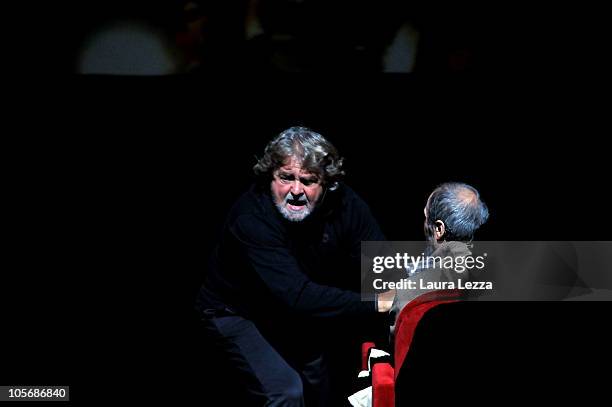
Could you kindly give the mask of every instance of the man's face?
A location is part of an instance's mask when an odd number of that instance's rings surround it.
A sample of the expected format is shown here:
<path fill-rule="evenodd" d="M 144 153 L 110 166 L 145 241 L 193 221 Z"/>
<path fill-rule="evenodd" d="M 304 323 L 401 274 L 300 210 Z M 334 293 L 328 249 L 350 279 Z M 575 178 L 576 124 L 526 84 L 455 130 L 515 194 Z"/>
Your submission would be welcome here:
<path fill-rule="evenodd" d="M 276 170 L 273 174 L 273 179 L 271 183 L 271 189 L 273 200 L 281 214 L 288 220 L 298 222 L 306 218 L 314 209 L 319 200 L 323 190 L 322 181 L 319 176 L 302 168 L 300 162 L 292 158 L 287 160 L 283 166 Z"/>

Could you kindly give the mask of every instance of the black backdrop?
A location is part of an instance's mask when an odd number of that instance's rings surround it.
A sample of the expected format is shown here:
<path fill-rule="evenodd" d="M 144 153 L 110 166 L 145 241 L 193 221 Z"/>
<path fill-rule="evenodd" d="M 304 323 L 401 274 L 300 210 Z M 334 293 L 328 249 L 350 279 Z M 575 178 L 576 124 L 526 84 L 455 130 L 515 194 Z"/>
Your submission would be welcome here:
<path fill-rule="evenodd" d="M 347 182 L 367 200 L 390 240 L 421 239 L 422 209 L 429 193 L 438 183 L 450 180 L 464 181 L 476 186 L 491 209 L 491 221 L 482 229 L 481 240 L 607 240 L 609 227 L 604 196 L 606 167 L 602 106 L 588 95 L 588 78 L 560 85 L 555 77 L 446 76 L 442 78 L 397 75 L 351 76 L 290 75 L 271 77 L 244 77 L 113 78 L 109 77 L 75 77 L 46 82 L 24 97 L 23 129 L 36 125 L 6 148 L 11 204 L 4 320 L 10 326 L 2 377 L 9 384 L 71 384 L 73 401 L 126 397 L 136 399 L 177 398 L 206 402 L 208 392 L 220 391 L 214 356 L 207 354 L 191 307 L 204 272 L 204 263 L 230 205 L 250 182 L 250 169 L 266 142 L 285 127 L 307 125 L 327 136 L 346 158 Z M 461 308 L 463 317 L 477 315 L 482 324 L 472 324 L 468 337 L 476 341 L 484 334 L 501 346 L 488 349 L 500 357 L 509 345 L 526 365 L 546 356 L 538 368 L 568 384 L 577 377 L 561 375 L 555 364 L 561 348 L 582 362 L 565 365 L 570 372 L 586 371 L 585 381 L 596 376 L 589 371 L 601 361 L 585 364 L 579 349 L 590 348 L 589 360 L 610 357 L 602 338 L 608 304 L 522 304 L 476 304 L 481 308 Z M 502 364 L 489 366 L 496 376 L 508 374 Z M 528 337 L 508 336 L 510 326 Z"/>

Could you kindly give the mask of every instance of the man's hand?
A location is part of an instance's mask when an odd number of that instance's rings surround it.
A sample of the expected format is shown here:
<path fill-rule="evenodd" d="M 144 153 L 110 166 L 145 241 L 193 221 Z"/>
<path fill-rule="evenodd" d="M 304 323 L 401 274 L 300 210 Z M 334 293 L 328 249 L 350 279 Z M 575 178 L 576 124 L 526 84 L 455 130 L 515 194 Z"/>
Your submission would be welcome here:
<path fill-rule="evenodd" d="M 389 312 L 391 308 L 396 294 L 396 289 L 377 294 L 378 312 Z"/>

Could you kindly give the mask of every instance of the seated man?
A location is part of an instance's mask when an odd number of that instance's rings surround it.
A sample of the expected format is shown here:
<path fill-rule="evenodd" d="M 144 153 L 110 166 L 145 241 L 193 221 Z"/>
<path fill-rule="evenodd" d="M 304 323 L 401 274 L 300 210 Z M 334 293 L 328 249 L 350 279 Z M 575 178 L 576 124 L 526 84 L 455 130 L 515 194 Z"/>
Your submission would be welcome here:
<path fill-rule="evenodd" d="M 488 219 L 488 210 L 475 188 L 462 183 L 445 183 L 436 188 L 429 197 L 424 210 L 425 220 L 426 250 L 422 250 L 422 242 L 387 242 L 383 244 L 374 244 L 367 247 L 366 262 L 366 277 L 370 277 L 369 270 L 382 274 L 373 274 L 377 281 L 387 283 L 386 287 L 395 288 L 396 293 L 391 312 L 396 315 L 391 330 L 394 353 L 392 357 L 395 364 L 394 369 L 385 367 L 374 374 L 372 389 L 364 389 L 349 398 L 353 405 L 372 403 L 372 396 L 384 405 L 390 405 L 399 400 L 395 392 L 397 375 L 405 356 L 415 328 L 423 314 L 428 308 L 418 308 L 422 305 L 434 305 L 429 301 L 456 299 L 462 294 L 458 283 L 460 278 L 465 282 L 470 279 L 470 272 L 464 260 L 472 255 L 469 245 L 473 239 L 474 233 Z M 405 314 L 400 317 L 400 313 L 409 303 L 418 298 Z M 372 281 L 366 279 L 365 287 L 369 290 Z M 395 335 L 395 327 L 401 330 L 402 335 Z"/>
<path fill-rule="evenodd" d="M 461 183 L 444 183 L 436 188 L 431 194 L 424 209 L 425 220 L 424 225 L 425 234 L 428 244 L 423 261 L 418 266 L 406 269 L 405 277 L 416 282 L 413 289 L 398 289 L 392 311 L 397 317 L 404 306 L 417 297 L 428 292 L 439 291 L 441 296 L 449 291 L 460 287 L 459 279 L 465 282 L 471 278 L 470 269 L 457 267 L 460 259 L 464 259 L 472 255 L 469 245 L 473 239 L 475 231 L 487 221 L 489 215 L 487 206 L 480 198 L 478 191 L 471 186 Z"/>

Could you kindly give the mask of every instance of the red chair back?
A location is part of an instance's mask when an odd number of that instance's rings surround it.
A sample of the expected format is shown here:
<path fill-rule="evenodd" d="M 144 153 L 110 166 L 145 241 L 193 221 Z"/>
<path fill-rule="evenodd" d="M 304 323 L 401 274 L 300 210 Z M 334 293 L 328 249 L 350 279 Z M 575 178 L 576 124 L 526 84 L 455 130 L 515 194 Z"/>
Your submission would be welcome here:
<path fill-rule="evenodd" d="M 441 290 L 424 294 L 416 298 L 406 305 L 400 312 L 395 325 L 395 335 L 394 352 L 395 380 L 407 355 L 417 326 L 420 321 L 427 311 L 440 304 L 455 302 L 459 301 L 459 290 Z"/>

